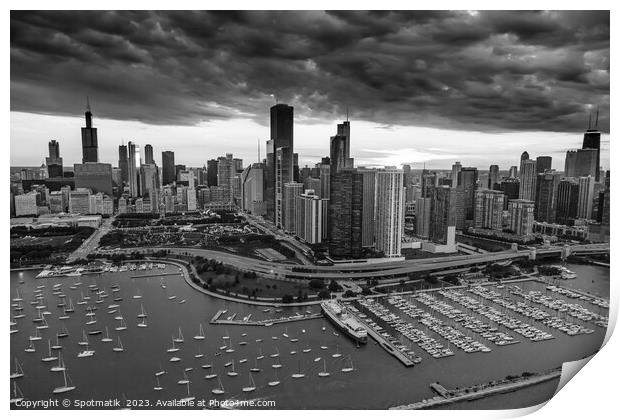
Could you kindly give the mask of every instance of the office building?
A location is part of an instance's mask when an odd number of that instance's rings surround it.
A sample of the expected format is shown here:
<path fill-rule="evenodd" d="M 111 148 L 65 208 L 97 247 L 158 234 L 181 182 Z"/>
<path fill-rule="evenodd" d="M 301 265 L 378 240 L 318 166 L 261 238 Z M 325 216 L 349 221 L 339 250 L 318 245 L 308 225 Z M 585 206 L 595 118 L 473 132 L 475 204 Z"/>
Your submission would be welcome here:
<path fill-rule="evenodd" d="M 347 120 L 342 122 L 341 124 L 337 124 L 337 136 L 341 136 L 345 138 L 344 148 L 343 152 L 344 156 L 344 164 L 346 168 L 354 168 L 354 162 L 352 157 L 351 159 L 350 140 L 350 123 L 347 118 Z"/>
<path fill-rule="evenodd" d="M 266 217 L 269 220 L 275 223 L 275 151 L 274 147 L 275 141 L 271 139 L 266 142 L 266 157 L 265 162 L 264 185 L 264 194 Z"/>
<path fill-rule="evenodd" d="M 354 169 L 346 168 L 338 172 L 332 171 L 330 175 L 330 184 L 329 215 L 328 221 L 329 225 L 329 253 L 331 258 L 360 258 L 362 254 L 362 225 L 363 203 L 363 174 Z"/>
<path fill-rule="evenodd" d="M 275 150 L 275 225 L 279 228 L 283 228 L 285 216 L 284 211 L 284 187 L 287 183 L 292 182 L 292 162 L 288 161 L 293 157 L 288 147 L 280 147 Z M 291 180 L 286 183 L 285 180 Z"/>
<path fill-rule="evenodd" d="M 534 221 L 534 202 L 528 200 L 518 199 L 513 200 L 509 200 L 508 206 L 509 222 L 509 229 L 515 234 L 521 236 L 528 236 L 532 234 L 532 229 Z"/>
<path fill-rule="evenodd" d="M 60 156 L 59 144 L 56 140 L 52 140 L 48 143 L 49 153 L 49 157 L 46 158 L 47 176 L 50 178 L 59 178 L 63 177 L 63 160 Z"/>
<path fill-rule="evenodd" d="M 128 184 L 129 180 L 128 175 L 128 151 L 126 145 L 119 145 L 119 151 L 118 166 L 121 172 L 121 185 L 123 183 Z"/>
<path fill-rule="evenodd" d="M 267 217 L 274 221 L 277 227 L 282 225 L 282 198 L 283 188 L 285 184 L 293 181 L 293 155 L 294 151 L 293 128 L 294 111 L 292 107 L 285 104 L 276 104 L 270 108 L 270 140 L 267 145 L 267 161 L 266 170 L 270 173 L 265 177 L 266 187 Z"/>
<path fill-rule="evenodd" d="M 499 170 L 499 166 L 497 165 L 490 165 L 489 170 L 488 178 L 487 187 L 490 190 L 498 190 L 499 188 L 500 177 Z M 455 186 L 457 185 L 452 185 Z"/>
<path fill-rule="evenodd" d="M 552 169 L 552 157 L 548 156 L 538 156 L 536 159 L 536 173 L 539 174 L 544 173 Z"/>
<path fill-rule="evenodd" d="M 519 173 L 519 177 L 522 177 L 523 171 L 523 167 L 524 161 L 529 160 L 529 155 L 527 151 L 524 151 L 521 155 L 520 160 Z"/>
<path fill-rule="evenodd" d="M 435 187 L 431 190 L 430 205 L 429 243 L 423 244 L 423 249 L 432 252 L 444 252 L 442 253 L 456 252 L 456 244 L 455 240 L 456 228 L 456 215 L 455 211 L 456 207 L 456 195 L 457 189 L 446 186 Z"/>
<path fill-rule="evenodd" d="M 163 151 L 162 154 L 162 185 L 169 185 L 174 183 L 176 179 L 176 174 L 174 152 L 172 151 Z"/>
<path fill-rule="evenodd" d="M 112 175 L 112 168 L 111 164 L 105 163 L 88 162 L 81 164 L 74 164 L 74 183 L 76 189 L 81 188 L 88 188 L 94 193 L 100 192 L 111 196 L 113 192 Z"/>
<path fill-rule="evenodd" d="M 392 169 L 386 169 L 376 171 L 376 202 L 375 225 L 375 249 L 380 252 L 383 252 L 384 256 L 389 258 L 401 256 L 401 248 L 402 236 L 404 228 L 404 217 L 405 191 L 403 186 L 404 182 L 404 175 L 402 170 Z M 364 237 L 363 225 L 362 226 L 362 246 Z M 364 177 L 364 181 L 370 176 Z M 366 203 L 363 202 L 363 210 Z M 367 222 L 363 219 L 363 224 Z"/>
<path fill-rule="evenodd" d="M 50 213 L 61 213 L 66 212 L 68 204 L 69 203 L 65 203 L 64 194 L 60 191 L 52 191 L 49 197 L 48 202 Z"/>
<path fill-rule="evenodd" d="M 474 209 L 475 193 L 477 186 L 478 173 L 477 168 L 471 167 L 462 167 L 458 176 L 457 188 L 463 192 L 463 202 L 464 222 L 464 226 L 457 226 L 457 229 L 461 230 L 466 227 L 473 225 L 474 215 Z"/>
<path fill-rule="evenodd" d="M 588 176 L 586 177 L 581 177 L 578 179 L 579 191 L 577 211 L 576 217 L 579 219 L 593 219 L 592 210 L 593 206 L 595 185 L 595 180 L 593 176 Z"/>
<path fill-rule="evenodd" d="M 458 184 L 458 175 L 462 168 L 462 166 L 460 162 L 455 162 L 452 166 L 450 178 L 452 187 L 456 187 Z"/>
<path fill-rule="evenodd" d="M 263 216 L 266 212 L 264 200 L 264 165 L 261 163 L 255 163 L 245 168 L 241 175 L 242 186 L 241 201 L 241 207 L 243 210 L 252 214 Z"/>
<path fill-rule="evenodd" d="M 375 170 L 363 168 L 358 168 L 358 172 L 362 173 L 363 181 L 362 214 L 362 247 L 372 247 L 375 243 L 376 195 L 377 191 L 376 186 L 377 171 Z"/>
<path fill-rule="evenodd" d="M 584 134 L 582 149 L 592 149 L 596 150 L 595 166 L 596 168 L 595 172 L 589 175 L 595 176 L 594 177 L 597 182 L 601 180 L 600 167 L 600 142 L 601 132 L 595 129 L 588 128 Z M 598 124 L 598 112 L 597 115 L 595 128 Z M 581 176 L 588 176 L 586 175 L 578 175 Z"/>
<path fill-rule="evenodd" d="M 225 190 L 226 198 L 224 202 L 233 202 L 233 180 L 236 173 L 235 167 L 235 163 L 232 154 L 226 154 L 226 157 L 218 157 L 217 176 L 217 185 Z"/>
<path fill-rule="evenodd" d="M 24 216 L 37 216 L 38 210 L 37 193 L 33 191 L 25 194 L 16 195 L 14 196 L 15 214 L 17 217 Z"/>
<path fill-rule="evenodd" d="M 218 161 L 215 159 L 211 159 L 207 161 L 207 177 L 206 182 L 209 187 L 218 185 L 217 184 L 217 173 Z"/>
<path fill-rule="evenodd" d="M 89 102 L 87 97 L 87 108 L 85 113 L 86 127 L 81 127 L 82 151 L 82 163 L 90 162 L 94 163 L 98 162 L 98 149 L 97 128 L 93 127 L 92 122 L 92 115 Z"/>
<path fill-rule="evenodd" d="M 541 222 L 554 223 L 556 215 L 556 205 L 557 189 L 561 178 L 559 173 L 548 169 L 546 172 L 537 174 L 537 181 L 535 207 L 535 220 Z"/>
<path fill-rule="evenodd" d="M 75 190 L 69 192 L 69 212 L 73 214 L 91 214 L 91 201 L 90 203 L 91 191 L 87 188 L 78 188 Z"/>
<path fill-rule="evenodd" d="M 129 192 L 130 196 L 135 198 L 140 196 L 140 183 L 139 179 L 140 161 L 140 157 L 139 146 L 138 146 L 131 142 L 128 142 L 128 157 L 127 161 L 128 173 L 128 180 Z"/>
<path fill-rule="evenodd" d="M 145 159 L 144 163 L 147 164 L 155 164 L 155 162 L 153 156 L 153 149 L 152 145 L 148 144 L 147 144 L 144 149 Z"/>
<path fill-rule="evenodd" d="M 330 195 L 330 183 L 331 167 L 330 163 L 320 163 L 319 166 L 319 177 L 321 185 L 319 196 L 324 199 L 329 199 Z"/>
<path fill-rule="evenodd" d="M 157 165 L 153 163 L 146 163 L 140 166 L 140 177 L 141 185 L 140 190 L 142 195 L 151 194 L 151 192 L 157 191 L 159 188 L 159 173 Z"/>
<path fill-rule="evenodd" d="M 504 206 L 505 196 L 501 191 L 491 190 L 477 190 L 475 197 L 475 214 L 474 227 L 477 228 L 496 230 L 502 230 L 502 217 Z"/>
<path fill-rule="evenodd" d="M 573 225 L 578 213 L 579 193 L 579 181 L 575 178 L 564 178 L 559 181 L 556 203 L 556 223 L 571 226 Z"/>
<path fill-rule="evenodd" d="M 536 183 L 537 179 L 536 168 L 536 161 L 527 159 L 521 161 L 520 180 L 519 199 L 530 201 L 534 201 L 536 196 Z"/>
<path fill-rule="evenodd" d="M 517 166 L 511 166 L 509 170 L 509 178 L 517 178 L 518 176 L 517 170 L 518 170 Z"/>

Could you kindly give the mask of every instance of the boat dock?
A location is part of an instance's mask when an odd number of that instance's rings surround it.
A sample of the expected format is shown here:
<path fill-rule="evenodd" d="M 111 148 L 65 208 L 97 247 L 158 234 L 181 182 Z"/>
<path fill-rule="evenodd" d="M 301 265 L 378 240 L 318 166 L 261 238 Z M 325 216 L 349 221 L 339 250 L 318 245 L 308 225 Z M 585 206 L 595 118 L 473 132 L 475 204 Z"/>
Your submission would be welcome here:
<path fill-rule="evenodd" d="M 406 355 L 392 345 L 380 334 L 358 317 L 356 317 L 360 323 L 362 323 L 366 329 L 369 336 L 370 336 L 389 354 L 398 359 L 401 363 L 407 367 L 411 367 L 414 366 L 414 362 Z"/>
<path fill-rule="evenodd" d="M 271 326 L 277 324 L 321 318 L 323 317 L 322 313 L 316 313 L 299 315 L 295 315 L 288 317 L 277 318 L 264 320 L 250 320 L 250 317 L 246 320 L 242 319 L 231 319 L 221 318 L 224 313 L 224 310 L 218 310 L 218 312 L 213 316 L 209 322 L 211 324 L 229 325 L 250 326 Z"/>
<path fill-rule="evenodd" d="M 183 274 L 180 272 L 171 272 L 169 273 L 147 274 L 143 274 L 131 275 L 130 278 L 142 278 L 153 277 L 172 276 L 178 276 Z"/>

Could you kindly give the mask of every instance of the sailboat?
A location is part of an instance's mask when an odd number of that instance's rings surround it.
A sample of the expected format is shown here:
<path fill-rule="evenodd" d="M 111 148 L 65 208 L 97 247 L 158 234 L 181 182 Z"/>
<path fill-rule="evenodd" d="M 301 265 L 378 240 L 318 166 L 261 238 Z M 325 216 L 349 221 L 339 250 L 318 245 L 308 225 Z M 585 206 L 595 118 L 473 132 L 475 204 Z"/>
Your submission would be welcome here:
<path fill-rule="evenodd" d="M 24 377 L 24 373 L 22 368 L 17 358 L 15 358 L 15 372 L 11 373 L 10 375 L 10 379 L 15 379 L 19 378 Z"/>
<path fill-rule="evenodd" d="M 193 356 L 196 358 L 200 358 L 204 357 L 204 353 L 201 352 L 200 346 L 198 346 L 198 353 L 195 355 Z"/>
<path fill-rule="evenodd" d="M 270 355 L 271 358 L 275 358 L 279 357 L 279 351 L 277 347 L 276 348 L 276 353 Z"/>
<path fill-rule="evenodd" d="M 174 356 L 170 358 L 169 361 L 172 362 L 177 362 L 181 361 L 181 358 Z"/>
<path fill-rule="evenodd" d="M 255 359 L 255 367 L 251 368 L 250 371 L 253 372 L 260 372 L 261 370 L 258 366 L 258 359 Z"/>
<path fill-rule="evenodd" d="M 242 392 L 252 392 L 256 390 L 256 386 L 251 373 L 249 373 L 249 384 L 247 387 L 243 387 L 242 390 Z"/>
<path fill-rule="evenodd" d="M 148 316 L 144 309 L 142 303 L 141 306 L 141 311 L 138 315 L 139 318 L 144 318 L 148 317 Z"/>
<path fill-rule="evenodd" d="M 65 325 L 63 324 L 61 328 L 57 333 L 57 338 L 63 338 L 68 336 L 69 334 L 67 329 Z"/>
<path fill-rule="evenodd" d="M 119 320 L 119 321 L 124 319 L 124 318 L 120 309 L 119 309 L 118 313 L 119 314 L 114 317 L 115 320 Z"/>
<path fill-rule="evenodd" d="M 76 389 L 76 387 L 71 384 L 70 379 L 70 377 L 68 380 L 68 376 L 65 369 L 63 372 L 64 382 L 64 386 L 56 387 L 53 391 L 54 394 L 56 394 L 68 392 Z"/>
<path fill-rule="evenodd" d="M 238 375 L 238 374 L 235 370 L 234 360 L 232 360 L 232 369 L 226 373 L 228 374 L 226 375 L 233 377 Z"/>
<path fill-rule="evenodd" d="M 277 369 L 281 368 L 282 366 L 281 362 L 280 364 L 279 356 L 276 358 L 276 362 L 272 365 L 272 368 Z"/>
<path fill-rule="evenodd" d="M 95 352 L 94 350 L 90 350 L 87 345 L 85 350 L 79 352 L 77 356 L 78 358 L 91 357 L 95 354 Z"/>
<path fill-rule="evenodd" d="M 304 353 L 309 353 L 311 350 L 311 348 L 306 348 L 301 351 Z"/>
<path fill-rule="evenodd" d="M 323 371 L 319 372 L 318 371 L 318 376 L 321 377 L 326 377 L 330 376 L 330 374 L 327 370 L 326 365 L 326 361 L 324 358 L 324 364 Z"/>
<path fill-rule="evenodd" d="M 21 402 L 24 398 L 23 392 L 21 390 L 17 385 L 17 384 L 14 380 L 13 385 L 14 383 L 13 390 L 13 395 L 11 399 L 10 400 L 10 404 L 16 404 L 17 402 Z"/>
<path fill-rule="evenodd" d="M 50 371 L 55 372 L 64 371 L 66 368 L 64 364 L 64 361 L 60 353 L 59 352 L 59 356 L 58 365 L 54 366 L 50 369 Z"/>
<path fill-rule="evenodd" d="M 142 297 L 141 292 L 140 294 L 140 289 L 138 288 L 135 295 L 132 297 L 135 299 L 141 299 Z"/>
<path fill-rule="evenodd" d="M 103 342 L 110 342 L 114 341 L 109 337 L 109 333 L 107 325 L 105 328 L 106 332 L 105 337 L 104 337 L 100 340 Z"/>
<path fill-rule="evenodd" d="M 165 370 L 164 371 L 160 362 L 159 367 L 159 372 L 158 370 L 155 374 L 156 377 L 157 375 L 157 377 L 162 375 L 166 373 Z"/>
<path fill-rule="evenodd" d="M 11 300 L 15 302 L 19 302 L 23 301 L 23 298 L 21 297 L 19 289 L 17 287 L 16 291 L 17 297 L 16 297 Z"/>
<path fill-rule="evenodd" d="M 28 353 L 32 353 L 36 351 L 32 338 L 30 338 L 29 343 L 29 345 L 24 351 Z"/>
<path fill-rule="evenodd" d="M 94 317 L 94 313 L 91 313 L 90 318 L 90 320 L 86 322 L 86 325 L 91 325 L 96 323 L 97 322 L 95 318 Z"/>
<path fill-rule="evenodd" d="M 288 338 L 289 338 L 289 336 L 287 332 L 287 328 L 285 328 L 285 332 L 283 333 L 282 334 L 283 337 Z"/>
<path fill-rule="evenodd" d="M 194 396 L 190 396 L 190 382 L 188 381 L 186 385 L 187 385 L 187 397 L 181 399 L 180 401 L 183 402 L 189 402 L 195 400 L 195 398 Z"/>
<path fill-rule="evenodd" d="M 229 340 L 229 344 L 226 349 L 225 352 L 227 353 L 231 353 L 235 351 L 233 347 L 232 346 L 232 340 Z"/>
<path fill-rule="evenodd" d="M 57 334 L 56 344 L 50 347 L 54 350 L 58 350 L 62 349 L 62 347 L 59 342 L 59 338 Z"/>
<path fill-rule="evenodd" d="M 167 350 L 168 353 L 173 353 L 179 351 L 179 349 L 180 348 L 176 347 L 174 338 L 172 338 L 172 347 L 168 349 Z"/>
<path fill-rule="evenodd" d="M 52 355 L 51 344 L 51 340 L 48 339 L 48 349 L 49 351 L 48 356 L 42 358 L 42 361 L 45 362 L 49 362 L 58 360 L 58 357 Z"/>
<path fill-rule="evenodd" d="M 184 342 L 184 338 L 182 332 L 181 327 L 179 327 L 179 333 L 178 337 L 172 339 L 176 343 L 182 343 Z"/>
<path fill-rule="evenodd" d="M 211 392 L 216 395 L 220 395 L 225 393 L 225 391 L 223 385 L 221 381 L 218 376 L 218 382 L 219 388 L 213 388 Z"/>
<path fill-rule="evenodd" d="M 291 375 L 292 378 L 297 379 L 304 378 L 305 376 L 306 375 L 301 372 L 301 362 L 299 359 L 298 364 L 298 372 Z"/>
<path fill-rule="evenodd" d="M 90 343 L 88 343 L 88 339 L 85 331 L 83 330 L 82 342 L 81 340 L 80 342 L 79 340 L 78 345 L 82 346 L 86 346 Z"/>
<path fill-rule="evenodd" d="M 262 347 L 259 347 L 259 354 L 256 358 L 256 360 L 260 360 L 264 358 L 264 355 L 262 353 Z"/>
<path fill-rule="evenodd" d="M 203 340 L 205 339 L 205 335 L 202 324 L 200 324 L 199 327 L 199 331 L 198 335 L 194 336 L 193 338 L 197 340 Z"/>
<path fill-rule="evenodd" d="M 39 333 L 39 330 L 37 329 L 35 329 L 35 335 L 28 338 L 32 341 L 34 341 L 41 340 L 42 338 Z"/>
<path fill-rule="evenodd" d="M 124 320 L 125 319 L 121 319 L 120 321 L 120 325 L 117 327 L 115 327 L 115 330 L 120 331 L 126 330 L 127 328 L 127 326 Z"/>
<path fill-rule="evenodd" d="M 277 386 L 281 383 L 280 382 L 277 376 L 277 371 L 274 367 L 274 379 L 275 380 L 268 382 L 268 386 L 273 387 Z"/>
<path fill-rule="evenodd" d="M 36 328 L 38 330 L 42 329 L 46 329 L 49 328 L 49 327 L 46 320 L 44 316 L 43 316 L 42 320 L 42 324 L 41 325 L 37 325 Z"/>
<path fill-rule="evenodd" d="M 160 384 L 159 379 L 159 377 L 156 377 L 156 384 L 154 388 L 152 388 L 156 391 L 160 391 L 164 389 Z"/>
<path fill-rule="evenodd" d="M 180 385 L 188 384 L 190 381 L 188 377 L 186 372 L 184 370 L 183 375 L 183 379 L 179 380 L 177 383 Z"/>
<path fill-rule="evenodd" d="M 216 378 L 218 376 L 217 374 L 213 372 L 212 368 L 209 364 L 210 373 L 204 376 L 205 380 L 206 378 L 207 380 Z"/>
<path fill-rule="evenodd" d="M 326 345 L 322 345 L 319 347 L 323 350 L 326 350 L 328 347 Z"/>
<path fill-rule="evenodd" d="M 141 320 L 137 325 L 137 327 L 142 328 L 146 328 L 148 326 L 147 322 L 147 318 L 145 317 L 143 318 L 141 318 Z"/>
<path fill-rule="evenodd" d="M 113 349 L 114 352 L 123 352 L 124 350 L 121 340 L 119 335 L 118 338 L 117 344 Z"/>
<path fill-rule="evenodd" d="M 333 359 L 334 358 L 338 358 L 342 356 L 342 355 L 339 351 L 339 347 L 337 344 L 336 353 L 332 354 Z"/>

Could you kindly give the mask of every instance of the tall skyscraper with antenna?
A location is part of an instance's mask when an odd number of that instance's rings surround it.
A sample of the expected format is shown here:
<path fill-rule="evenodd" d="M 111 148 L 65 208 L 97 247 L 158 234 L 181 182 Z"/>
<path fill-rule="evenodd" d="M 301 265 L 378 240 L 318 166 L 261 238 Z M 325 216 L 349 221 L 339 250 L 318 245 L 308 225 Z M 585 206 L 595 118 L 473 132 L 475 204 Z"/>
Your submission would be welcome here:
<path fill-rule="evenodd" d="M 89 98 L 87 96 L 86 110 L 85 114 L 86 126 L 81 128 L 82 147 L 82 163 L 93 162 L 98 162 L 98 151 L 97 128 L 92 126 L 92 114 L 89 102 Z"/>
<path fill-rule="evenodd" d="M 592 128 L 592 122 L 591 115 L 589 121 L 588 128 L 584 134 L 582 149 L 597 149 L 596 164 L 595 178 L 596 181 L 600 181 L 600 140 L 601 134 L 598 128 L 599 111 L 597 109 L 594 128 Z"/>

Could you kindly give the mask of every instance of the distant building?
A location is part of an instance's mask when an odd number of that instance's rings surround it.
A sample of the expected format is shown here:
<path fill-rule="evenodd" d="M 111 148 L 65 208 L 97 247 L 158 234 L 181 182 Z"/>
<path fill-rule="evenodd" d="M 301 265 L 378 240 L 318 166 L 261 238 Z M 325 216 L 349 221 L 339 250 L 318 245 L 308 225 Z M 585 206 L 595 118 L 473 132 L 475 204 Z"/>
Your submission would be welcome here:
<path fill-rule="evenodd" d="M 464 222 L 465 226 L 473 225 L 474 213 L 474 205 L 475 193 L 477 186 L 478 173 L 477 168 L 469 167 L 463 167 L 459 173 L 457 188 L 463 191 L 463 200 Z M 459 225 L 457 228 L 462 229 Z"/>
<path fill-rule="evenodd" d="M 153 149 L 152 145 L 148 144 L 147 144 L 144 149 L 145 157 L 145 164 L 150 164 L 154 165 L 155 163 L 153 156 Z"/>
<path fill-rule="evenodd" d="M 498 190 L 499 188 L 500 177 L 499 170 L 499 166 L 497 165 L 490 165 L 489 170 L 489 175 L 487 187 L 490 190 Z M 452 185 L 455 186 L 457 185 Z"/>
<path fill-rule="evenodd" d="M 442 253 L 456 252 L 456 244 L 455 240 L 456 226 L 456 189 L 446 186 L 432 188 L 430 201 L 431 205 L 430 210 L 429 243 L 423 245 L 423 249 L 432 252 L 444 252 Z"/>
<path fill-rule="evenodd" d="M 112 173 L 112 168 L 111 164 L 105 163 L 88 162 L 81 164 L 74 164 L 74 180 L 76 189 L 83 188 L 87 188 L 96 193 L 100 192 L 111 196 L 113 192 Z"/>
<path fill-rule="evenodd" d="M 98 149 L 97 128 L 92 126 L 92 115 L 89 103 L 87 97 L 87 108 L 85 113 L 86 127 L 81 127 L 82 149 L 82 163 L 94 163 L 98 162 Z"/>
<path fill-rule="evenodd" d="M 577 218 L 579 197 L 579 184 L 576 178 L 564 178 L 559 182 L 556 203 L 556 223 L 570 226 L 574 224 L 574 220 Z"/>
<path fill-rule="evenodd" d="M 594 173 L 587 175 L 592 175 L 595 179 L 595 181 L 601 181 L 600 170 L 600 140 L 601 132 L 595 129 L 588 128 L 584 134 L 582 149 L 593 149 L 597 151 L 596 154 L 595 165 L 596 169 Z M 598 125 L 598 113 L 597 118 L 596 125 Z M 581 175 L 578 176 L 588 176 L 579 174 Z"/>
<path fill-rule="evenodd" d="M 536 172 L 537 174 L 544 173 L 552 169 L 552 157 L 550 156 L 538 156 L 536 159 Z"/>
<path fill-rule="evenodd" d="M 49 157 L 46 158 L 46 165 L 48 173 L 48 178 L 57 178 L 63 176 L 63 159 L 60 157 L 59 144 L 56 140 L 51 140 L 48 145 L 49 151 Z"/>
<path fill-rule="evenodd" d="M 122 183 L 128 183 L 128 151 L 126 145 L 119 145 L 119 151 L 118 166 L 121 172 L 121 177 Z"/>
<path fill-rule="evenodd" d="M 215 159 L 211 159 L 207 161 L 207 184 L 209 187 L 217 185 L 218 163 L 219 162 Z"/>
<path fill-rule="evenodd" d="M 500 184 L 499 190 L 503 192 L 506 198 L 505 205 L 505 211 L 508 207 L 508 201 L 519 198 L 520 183 L 519 179 L 515 178 L 508 178 L 501 181 Z"/>
<path fill-rule="evenodd" d="M 91 191 L 86 188 L 77 188 L 77 189 L 69 193 L 69 212 L 73 214 L 79 214 L 86 215 L 91 213 L 91 201 L 90 203 Z"/>
<path fill-rule="evenodd" d="M 537 178 L 536 169 L 536 162 L 533 160 L 526 159 L 521 161 L 520 180 L 519 199 L 530 201 L 534 201 L 536 196 L 536 182 Z"/>
<path fill-rule="evenodd" d="M 452 187 L 456 187 L 458 184 L 458 180 L 459 172 L 461 171 L 462 167 L 461 163 L 459 162 L 455 162 L 452 166 L 450 178 Z"/>
<path fill-rule="evenodd" d="M 521 155 L 520 160 L 519 173 L 519 177 L 522 177 L 523 175 L 523 165 L 524 161 L 529 160 L 529 155 L 527 151 L 524 151 Z"/>
<path fill-rule="evenodd" d="M 218 187 L 222 187 L 224 189 L 226 197 L 225 202 L 233 203 L 233 178 L 236 173 L 235 166 L 232 154 L 226 154 L 226 157 L 218 157 L 217 176 L 217 183 Z"/>
<path fill-rule="evenodd" d="M 580 149 L 578 150 L 571 150 L 567 151 L 565 161 L 565 168 L 564 172 L 566 177 L 576 177 L 587 176 L 589 175 L 595 177 L 599 170 L 597 167 L 597 160 L 599 157 L 599 151 L 596 149 Z"/>
<path fill-rule="evenodd" d="M 418 197 L 416 201 L 416 236 L 422 239 L 428 239 L 430 230 L 431 210 L 431 198 Z"/>
<path fill-rule="evenodd" d="M 592 219 L 592 212 L 594 197 L 595 181 L 593 176 L 588 176 L 578 178 L 579 190 L 577 213 L 576 217 L 579 219 Z"/>
<path fill-rule="evenodd" d="M 15 208 L 15 214 L 17 217 L 24 216 L 35 216 L 38 214 L 37 209 L 37 192 L 30 192 L 30 193 L 18 195 L 14 196 Z"/>
<path fill-rule="evenodd" d="M 377 177 L 377 171 L 363 168 L 358 168 L 358 172 L 362 173 L 363 181 L 362 214 L 362 247 L 371 247 L 375 245 L 376 221 L 376 201 L 377 187 L 376 183 Z"/>
<path fill-rule="evenodd" d="M 535 207 L 535 220 L 541 222 L 554 223 L 556 215 L 556 205 L 557 189 L 561 178 L 560 174 L 555 171 L 548 170 L 547 172 L 537 174 L 537 181 Z"/>
<path fill-rule="evenodd" d="M 517 178 L 518 176 L 518 170 L 517 166 L 511 166 L 509 170 L 509 178 Z"/>
<path fill-rule="evenodd" d="M 241 208 L 249 213 L 262 216 L 266 214 L 264 199 L 264 165 L 261 163 L 256 163 L 244 169 L 241 176 L 242 185 L 241 202 Z"/>
<path fill-rule="evenodd" d="M 176 174 L 174 152 L 172 151 L 163 151 L 162 154 L 162 185 L 169 185 L 174 183 L 176 179 Z"/>
<path fill-rule="evenodd" d="M 131 142 L 128 142 L 128 160 L 127 158 L 128 166 L 128 183 L 130 196 L 136 198 L 140 196 L 141 194 L 140 190 L 141 184 L 139 180 L 140 162 L 140 157 L 139 146 L 138 146 Z"/>

